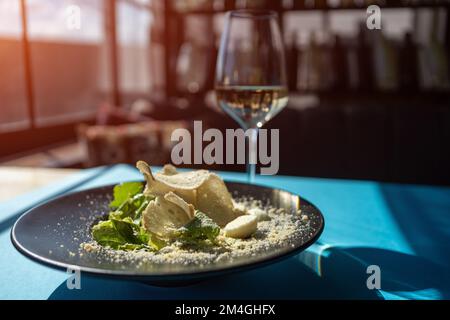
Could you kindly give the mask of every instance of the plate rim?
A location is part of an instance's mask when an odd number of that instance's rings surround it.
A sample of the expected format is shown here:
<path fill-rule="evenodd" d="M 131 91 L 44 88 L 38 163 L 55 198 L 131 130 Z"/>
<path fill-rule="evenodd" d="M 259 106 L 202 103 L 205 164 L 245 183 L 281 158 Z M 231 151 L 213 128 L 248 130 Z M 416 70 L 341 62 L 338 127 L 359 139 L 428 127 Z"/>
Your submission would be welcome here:
<path fill-rule="evenodd" d="M 251 183 L 247 183 L 240 181 L 226 180 L 225 178 L 224 182 L 246 186 L 254 186 L 279 191 L 286 192 L 300 198 L 300 203 L 304 203 L 314 208 L 318 215 L 320 223 L 313 236 L 306 241 L 303 245 L 292 248 L 280 254 L 267 257 L 251 262 L 244 262 L 211 270 L 197 270 L 193 272 L 155 273 L 137 273 L 121 270 L 102 269 L 93 267 L 80 266 L 54 260 L 35 253 L 24 247 L 16 237 L 16 229 L 22 219 L 35 209 L 42 207 L 59 200 L 79 194 L 86 193 L 103 189 L 112 189 L 118 183 L 99 186 L 66 193 L 47 200 L 34 206 L 25 212 L 15 221 L 10 233 L 10 239 L 16 250 L 29 259 L 40 264 L 59 270 L 66 270 L 70 267 L 76 266 L 81 272 L 96 276 L 115 278 L 142 280 L 166 280 L 180 278 L 201 278 L 215 275 L 216 274 L 226 274 L 258 268 L 279 262 L 295 255 L 305 250 L 318 240 L 322 234 L 325 227 L 325 219 L 320 209 L 314 204 L 307 199 L 298 194 L 282 188 L 275 188 L 268 185 Z M 142 180 L 127 180 L 119 183 L 138 181 L 146 182 Z"/>

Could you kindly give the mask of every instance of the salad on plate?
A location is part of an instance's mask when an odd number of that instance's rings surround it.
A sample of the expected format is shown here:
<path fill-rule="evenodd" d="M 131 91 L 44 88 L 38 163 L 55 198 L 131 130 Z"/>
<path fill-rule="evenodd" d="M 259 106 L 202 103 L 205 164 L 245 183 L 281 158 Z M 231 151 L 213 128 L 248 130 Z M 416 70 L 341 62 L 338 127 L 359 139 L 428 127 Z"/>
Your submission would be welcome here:
<path fill-rule="evenodd" d="M 156 252 L 175 240 L 189 244 L 204 242 L 214 245 L 219 234 L 231 238 L 244 239 L 250 237 L 257 229 L 258 219 L 265 219 L 263 210 L 247 210 L 242 206 L 236 204 L 223 181 L 218 175 L 205 170 L 178 172 L 174 166 L 166 164 L 161 172 L 153 173 L 149 165 L 143 161 L 138 161 L 137 166 L 146 179 L 146 187 L 140 182 L 125 182 L 114 187 L 114 197 L 110 205 L 111 210 L 107 220 L 101 221 L 92 228 L 92 235 L 96 242 L 103 246 L 126 251 L 142 249 Z"/>

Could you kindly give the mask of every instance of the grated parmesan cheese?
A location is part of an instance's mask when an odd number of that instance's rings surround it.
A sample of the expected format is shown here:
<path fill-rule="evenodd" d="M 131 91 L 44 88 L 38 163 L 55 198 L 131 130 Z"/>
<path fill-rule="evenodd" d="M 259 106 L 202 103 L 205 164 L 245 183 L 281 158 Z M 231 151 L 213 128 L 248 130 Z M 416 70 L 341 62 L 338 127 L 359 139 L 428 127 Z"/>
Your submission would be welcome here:
<path fill-rule="evenodd" d="M 293 214 L 281 208 L 276 208 L 251 198 L 241 198 L 235 201 L 239 208 L 246 210 L 263 211 L 267 214 L 268 219 L 259 221 L 257 230 L 249 239 L 235 239 L 223 236 L 223 229 L 215 244 L 188 245 L 176 241 L 156 252 L 151 252 L 142 250 L 132 251 L 115 250 L 98 244 L 94 241 L 80 244 L 80 254 L 87 253 L 96 257 L 101 261 L 105 260 L 109 263 L 120 264 L 132 264 L 139 268 L 149 264 L 170 264 L 206 266 L 212 264 L 230 262 L 236 259 L 255 256 L 260 253 L 269 252 L 275 249 L 294 246 L 294 241 L 311 232 L 310 223 L 306 214 Z"/>

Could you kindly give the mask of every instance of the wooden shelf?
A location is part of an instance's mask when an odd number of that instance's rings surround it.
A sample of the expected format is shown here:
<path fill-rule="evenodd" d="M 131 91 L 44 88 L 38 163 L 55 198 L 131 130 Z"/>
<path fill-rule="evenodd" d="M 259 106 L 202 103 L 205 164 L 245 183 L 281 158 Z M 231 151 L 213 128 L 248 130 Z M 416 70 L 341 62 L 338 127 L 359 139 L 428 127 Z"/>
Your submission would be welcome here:
<path fill-rule="evenodd" d="M 271 8 L 275 11 L 286 13 L 286 12 L 305 11 L 325 11 L 348 10 L 365 10 L 368 6 L 359 6 L 355 5 L 349 6 L 342 6 L 336 7 L 324 5 L 312 6 L 305 6 L 303 1 L 295 1 L 293 7 L 277 7 Z M 380 8 L 384 9 L 391 8 L 410 8 L 414 9 L 421 8 L 434 8 L 443 7 L 450 8 L 450 3 L 447 1 L 441 1 L 427 2 L 423 1 L 418 3 L 405 3 L 405 1 L 397 1 L 393 0 L 383 5 L 379 4 Z M 237 8 L 221 9 L 206 8 L 204 9 L 180 10 L 172 8 L 171 10 L 177 14 L 198 15 L 207 15 L 222 14 L 227 12 L 227 11 L 236 9 Z"/>

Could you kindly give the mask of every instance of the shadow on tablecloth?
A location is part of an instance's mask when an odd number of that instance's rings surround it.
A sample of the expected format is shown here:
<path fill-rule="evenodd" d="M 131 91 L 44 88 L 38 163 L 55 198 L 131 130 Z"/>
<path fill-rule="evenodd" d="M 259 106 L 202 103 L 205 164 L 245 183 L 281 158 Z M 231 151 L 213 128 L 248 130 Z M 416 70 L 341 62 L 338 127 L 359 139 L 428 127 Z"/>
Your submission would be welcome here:
<path fill-rule="evenodd" d="M 307 251 L 285 261 L 263 268 L 213 279 L 187 287 L 171 288 L 154 287 L 145 284 L 126 281 L 117 281 L 84 275 L 81 280 L 81 290 L 68 290 L 65 281 L 50 295 L 49 299 L 191 299 L 383 299 L 383 292 L 388 292 L 390 298 L 450 298 L 450 289 L 444 279 L 449 276 L 448 271 L 426 259 L 393 251 L 370 248 L 332 248 L 317 244 Z M 368 276 L 367 265 L 376 264 L 381 267 L 381 290 L 369 290 L 366 284 Z"/>
<path fill-rule="evenodd" d="M 381 184 L 380 188 L 383 196 L 391 211 L 391 215 L 396 221 L 398 226 L 417 256 L 425 258 L 436 263 L 450 268 L 450 188 L 427 186 L 413 186 L 390 184 Z M 447 284 L 450 288 L 450 279 L 447 279 Z"/>

